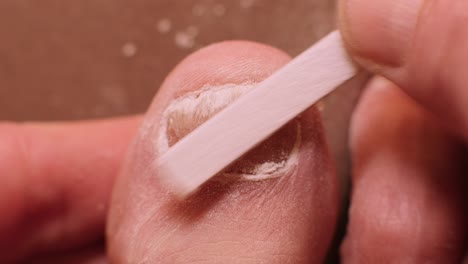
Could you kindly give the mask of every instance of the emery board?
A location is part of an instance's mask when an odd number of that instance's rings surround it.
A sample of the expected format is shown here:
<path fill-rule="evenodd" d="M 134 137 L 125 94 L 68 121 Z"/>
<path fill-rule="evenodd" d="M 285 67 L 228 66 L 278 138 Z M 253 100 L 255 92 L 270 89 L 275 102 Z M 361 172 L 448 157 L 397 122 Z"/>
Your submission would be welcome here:
<path fill-rule="evenodd" d="M 260 83 L 251 91 L 241 97 L 183 138 L 173 146 L 155 162 L 158 177 L 178 196 L 182 198 L 187 196 L 194 192 L 204 183 L 271 135 L 291 120 L 355 75 L 359 70 L 349 57 L 346 51 L 339 32 L 334 31 L 305 51 L 269 77 Z"/>

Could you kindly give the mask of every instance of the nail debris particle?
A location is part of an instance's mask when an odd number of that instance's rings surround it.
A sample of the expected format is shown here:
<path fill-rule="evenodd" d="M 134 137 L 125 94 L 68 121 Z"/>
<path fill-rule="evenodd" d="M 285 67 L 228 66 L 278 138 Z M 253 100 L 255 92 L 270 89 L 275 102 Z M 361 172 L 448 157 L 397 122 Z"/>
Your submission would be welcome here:
<path fill-rule="evenodd" d="M 180 31 L 176 33 L 175 37 L 175 41 L 176 45 L 177 46 L 182 49 L 189 49 L 194 47 L 196 42 L 195 39 L 199 33 L 199 28 L 193 25 L 189 25 L 184 31 Z"/>
<path fill-rule="evenodd" d="M 157 24 L 157 28 L 160 33 L 166 33 L 170 32 L 171 28 L 172 28 L 172 24 L 170 20 L 166 18 L 162 18 L 164 19 L 159 20 Z"/>
<path fill-rule="evenodd" d="M 206 12 L 206 7 L 200 4 L 197 4 L 193 6 L 192 11 L 192 15 L 195 16 L 199 16 L 197 17 L 203 16 Z"/>
<path fill-rule="evenodd" d="M 137 52 L 137 47 L 135 43 L 129 42 L 127 43 L 125 43 L 122 47 L 122 52 L 123 56 L 130 58 L 131 57 L 135 56 Z"/>
<path fill-rule="evenodd" d="M 240 4 L 241 8 L 246 8 L 244 9 L 250 8 L 255 4 L 255 0 L 240 0 Z"/>
<path fill-rule="evenodd" d="M 217 5 L 213 6 L 212 11 L 214 15 L 220 17 L 224 16 L 224 15 L 226 11 L 226 9 L 224 5 L 220 4 L 215 4 Z"/>
<path fill-rule="evenodd" d="M 177 32 L 175 36 L 175 42 L 178 47 L 182 49 L 188 49 L 192 48 L 195 44 L 195 40 L 193 35 L 188 34 L 187 32 Z"/>

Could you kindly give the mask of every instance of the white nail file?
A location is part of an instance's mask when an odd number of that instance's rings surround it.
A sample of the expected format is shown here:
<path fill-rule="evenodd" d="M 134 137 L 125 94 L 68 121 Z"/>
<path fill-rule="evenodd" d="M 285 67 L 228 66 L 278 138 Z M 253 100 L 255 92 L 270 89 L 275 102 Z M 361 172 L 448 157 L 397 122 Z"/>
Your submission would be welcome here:
<path fill-rule="evenodd" d="M 346 81 L 356 75 L 358 70 L 349 57 L 345 49 L 339 32 L 335 31 L 330 34 L 308 49 L 258 85 L 250 92 L 244 95 L 179 141 L 157 160 L 156 167 L 158 177 L 178 196 L 183 198 L 195 191 L 204 183 L 251 149 L 274 133 L 288 122 Z"/>

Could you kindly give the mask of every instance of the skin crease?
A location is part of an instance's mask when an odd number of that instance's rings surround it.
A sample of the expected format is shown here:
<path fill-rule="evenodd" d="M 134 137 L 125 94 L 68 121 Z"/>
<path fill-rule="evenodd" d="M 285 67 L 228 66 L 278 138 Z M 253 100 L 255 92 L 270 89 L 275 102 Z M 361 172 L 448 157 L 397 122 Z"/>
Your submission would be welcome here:
<path fill-rule="evenodd" d="M 375 79 L 365 92 L 353 116 L 351 131 L 351 144 L 353 159 L 353 192 L 349 214 L 350 218 L 347 236 L 342 247 L 342 260 L 347 263 L 461 263 L 466 245 L 466 213 L 465 206 L 466 180 L 463 174 L 462 145 L 436 123 L 431 115 L 424 110 L 392 83 L 381 79 Z"/>
<path fill-rule="evenodd" d="M 178 201 L 160 185 L 156 176 L 158 172 L 151 168 L 151 162 L 157 157 L 154 142 L 158 137 L 160 118 L 162 113 L 172 99 L 208 84 L 215 85 L 234 83 L 259 82 L 290 59 L 283 53 L 263 45 L 246 42 L 227 42 L 210 46 L 195 53 L 182 62 L 165 81 L 149 110 L 114 190 L 107 232 L 109 258 L 112 263 L 189 263 L 195 261 L 199 263 L 322 263 L 332 237 L 338 209 L 338 196 L 337 183 L 324 137 L 322 126 L 318 112 L 313 108 L 305 112 L 300 119 L 302 126 L 302 142 L 298 166 L 290 173 L 279 178 L 256 182 L 233 182 L 227 185 L 211 182 L 204 186 L 201 191 L 185 201 Z"/>

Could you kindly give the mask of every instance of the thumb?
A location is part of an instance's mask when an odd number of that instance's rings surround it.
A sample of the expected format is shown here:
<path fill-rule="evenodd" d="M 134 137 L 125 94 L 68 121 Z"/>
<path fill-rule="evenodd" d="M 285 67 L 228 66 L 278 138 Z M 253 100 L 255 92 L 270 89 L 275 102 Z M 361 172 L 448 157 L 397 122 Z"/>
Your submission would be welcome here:
<path fill-rule="evenodd" d="M 464 86 L 468 79 L 466 72 L 468 65 L 468 32 L 468 1 L 461 0 L 340 0 L 340 27 L 349 50 L 358 62 L 363 66 L 374 73 L 381 74 L 397 84 L 411 96 L 456 128 L 468 139 L 468 112 L 465 107 L 468 103 L 468 89 Z"/>

